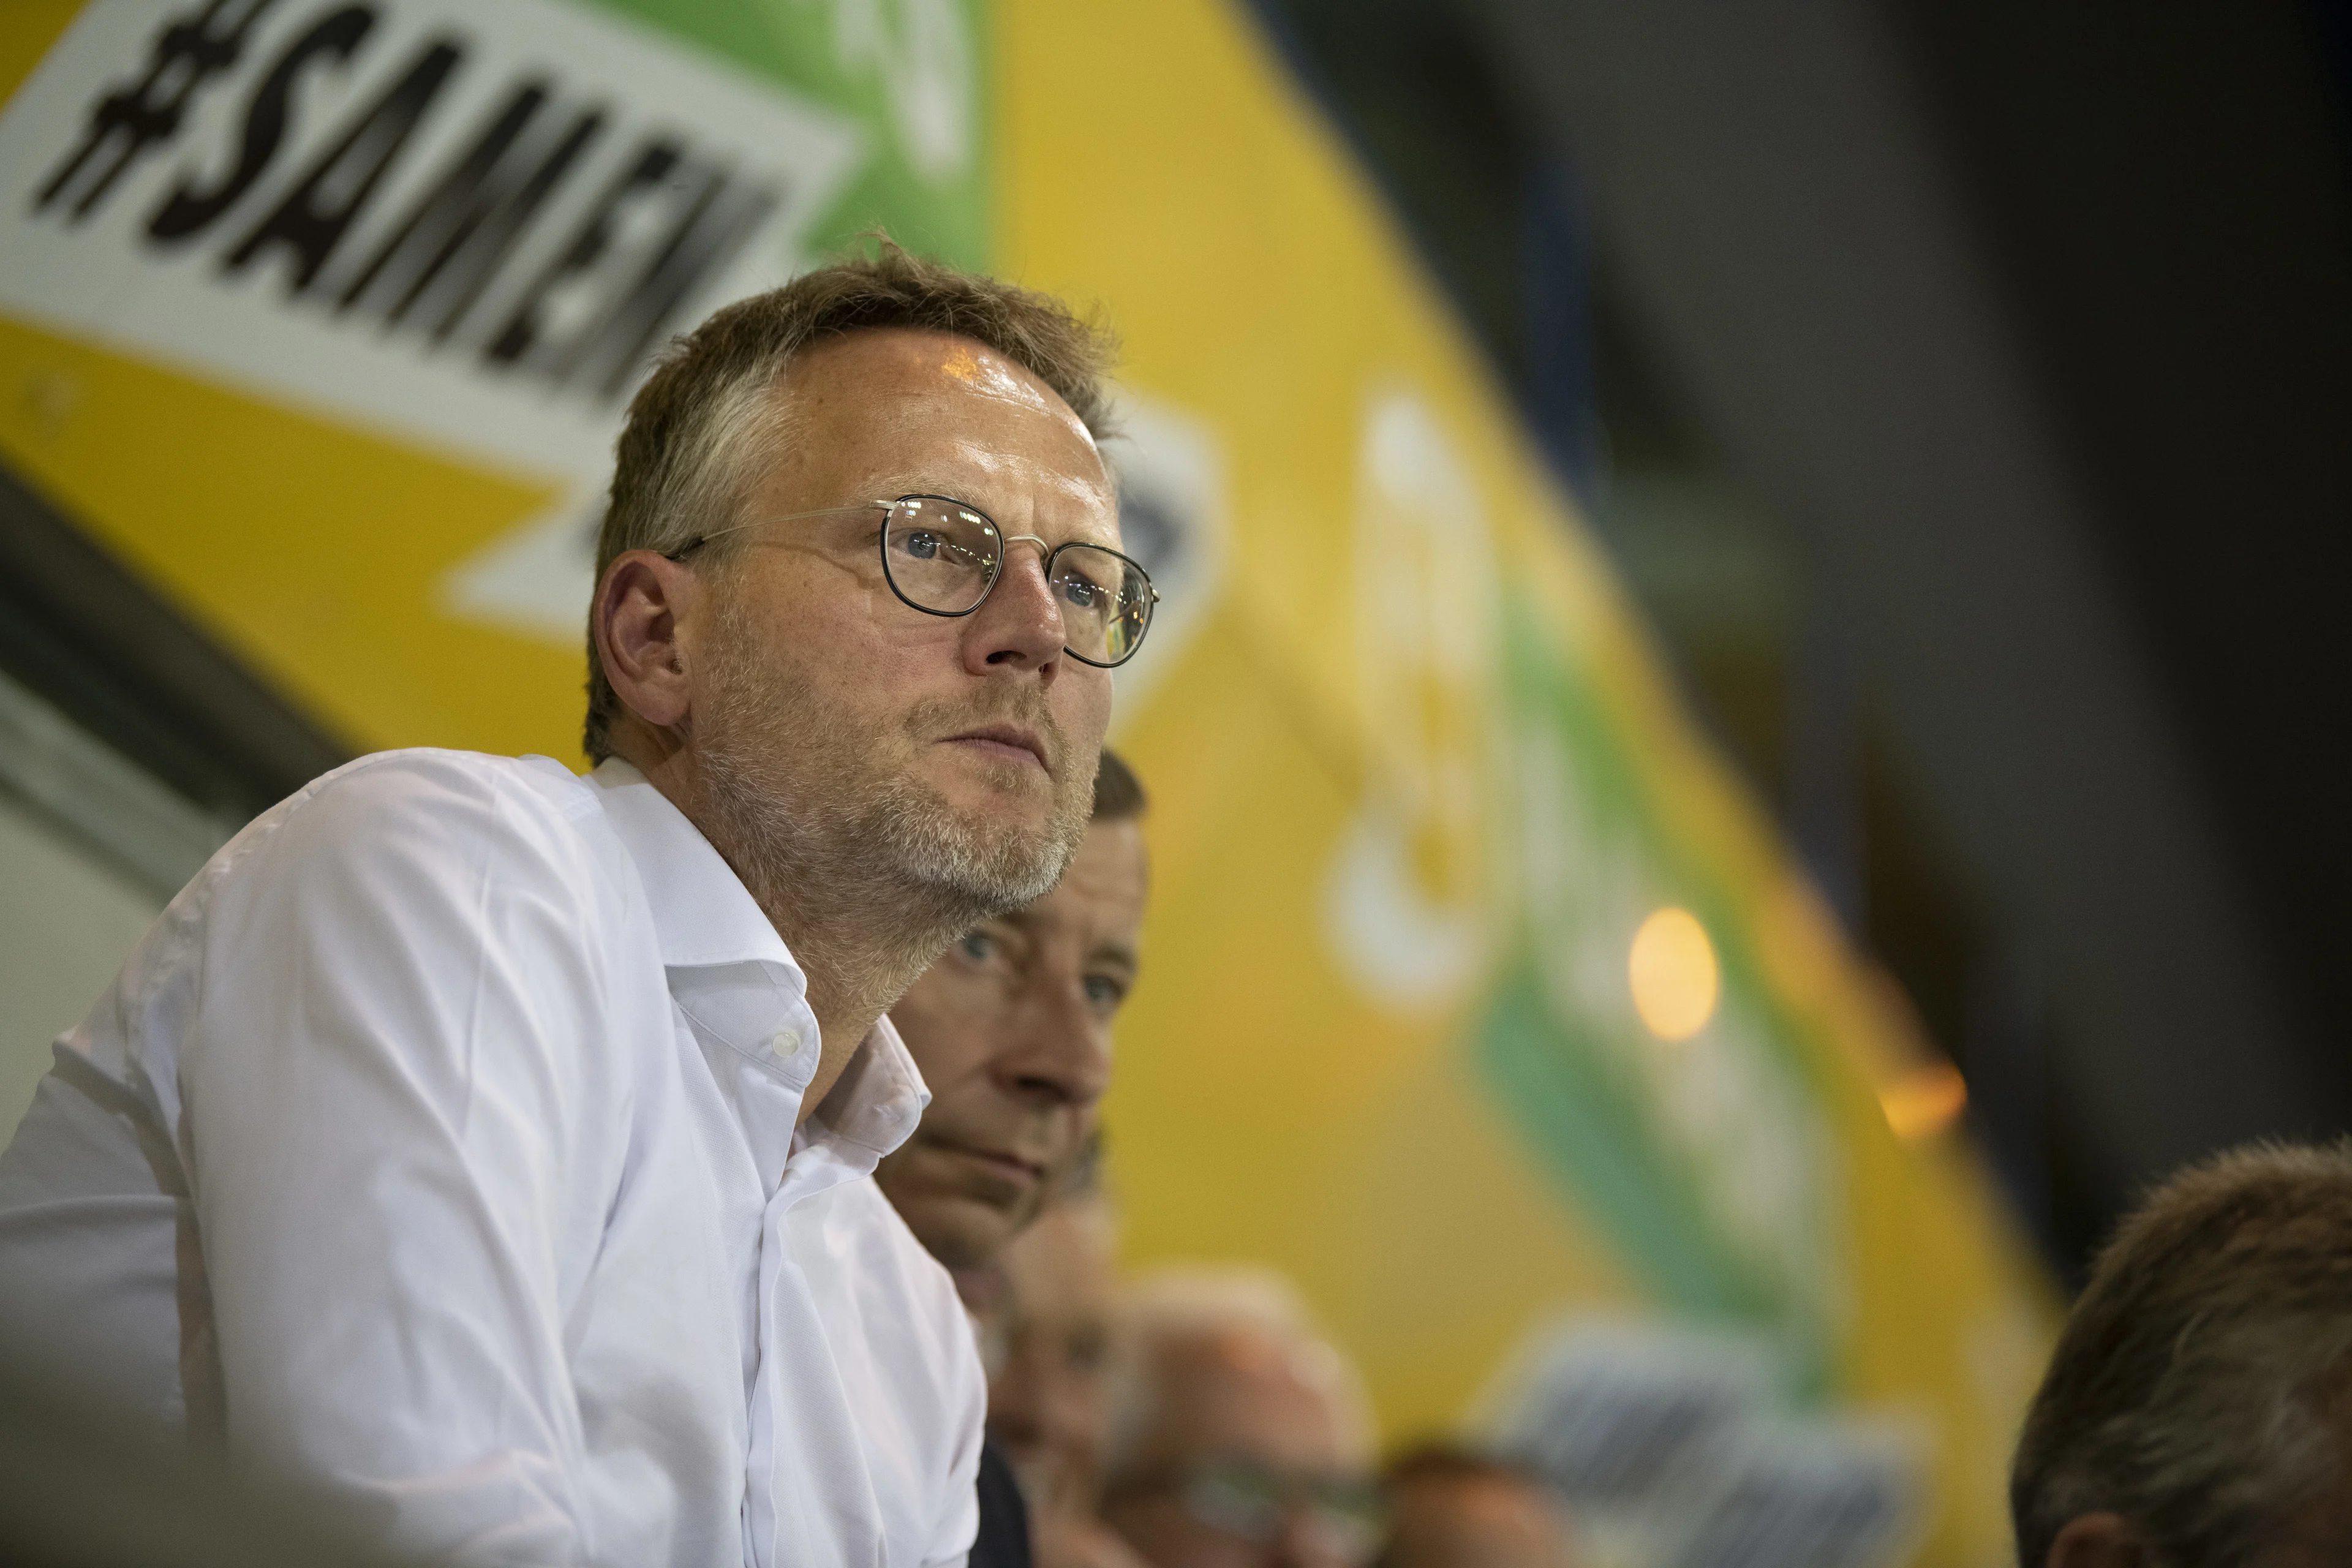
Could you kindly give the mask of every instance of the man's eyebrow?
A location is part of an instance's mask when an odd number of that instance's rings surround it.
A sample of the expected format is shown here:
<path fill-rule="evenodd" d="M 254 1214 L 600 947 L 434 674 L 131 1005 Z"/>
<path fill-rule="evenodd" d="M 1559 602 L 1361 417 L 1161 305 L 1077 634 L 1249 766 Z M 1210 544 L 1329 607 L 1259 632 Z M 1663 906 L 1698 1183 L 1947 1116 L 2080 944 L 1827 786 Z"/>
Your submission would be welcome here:
<path fill-rule="evenodd" d="M 1139 967 L 1139 955 L 1138 946 L 1130 942 L 1114 939 L 1097 943 L 1088 953 L 1089 962 L 1108 962 L 1118 963 L 1132 973 Z"/>

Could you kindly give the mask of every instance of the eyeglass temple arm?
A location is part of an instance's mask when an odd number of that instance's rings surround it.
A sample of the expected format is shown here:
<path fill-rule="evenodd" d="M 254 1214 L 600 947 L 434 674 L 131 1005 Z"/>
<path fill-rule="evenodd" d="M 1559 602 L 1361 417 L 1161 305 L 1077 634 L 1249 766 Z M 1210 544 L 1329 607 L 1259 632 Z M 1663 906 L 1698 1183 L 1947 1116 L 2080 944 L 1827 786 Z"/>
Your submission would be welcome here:
<path fill-rule="evenodd" d="M 698 535 L 680 551 L 681 554 L 712 539 L 763 525 L 874 510 L 890 510 L 896 505 L 896 501 L 872 500 L 865 503 L 852 503 L 793 513 L 764 517 L 722 528 L 709 530 Z"/>

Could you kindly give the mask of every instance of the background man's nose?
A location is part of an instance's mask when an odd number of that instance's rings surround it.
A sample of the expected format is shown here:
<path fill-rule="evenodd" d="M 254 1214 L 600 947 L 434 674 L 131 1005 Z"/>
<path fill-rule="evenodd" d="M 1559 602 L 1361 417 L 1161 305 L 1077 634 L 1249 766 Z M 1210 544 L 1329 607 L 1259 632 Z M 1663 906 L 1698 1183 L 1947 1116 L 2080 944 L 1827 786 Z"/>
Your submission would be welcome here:
<path fill-rule="evenodd" d="M 1032 1011 L 1020 1049 L 1009 1062 L 1013 1078 L 1031 1090 L 1081 1110 L 1092 1108 L 1108 1089 L 1112 1059 L 1106 1033 L 1080 996 L 1066 996 L 1055 994 Z"/>

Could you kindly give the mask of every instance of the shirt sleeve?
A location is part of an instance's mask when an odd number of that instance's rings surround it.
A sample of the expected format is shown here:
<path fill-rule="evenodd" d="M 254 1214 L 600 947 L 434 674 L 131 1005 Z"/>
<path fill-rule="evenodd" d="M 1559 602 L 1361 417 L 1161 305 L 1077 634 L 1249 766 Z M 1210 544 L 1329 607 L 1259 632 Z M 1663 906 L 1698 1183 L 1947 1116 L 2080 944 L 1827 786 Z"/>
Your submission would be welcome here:
<path fill-rule="evenodd" d="M 212 1300 L 230 1447 L 243 1458 L 332 1488 L 376 1514 L 400 1544 L 471 1563 L 570 1564 L 594 1555 L 583 1526 L 583 1436 L 565 1352 L 565 1302 L 593 1253 L 617 1176 L 593 1130 L 614 1124 L 621 1097 L 594 934 L 602 889 L 551 803 L 479 759 L 410 752 L 333 779 L 289 816 L 215 899 L 200 958 L 199 1001 L 180 1056 L 181 1136 Z"/>

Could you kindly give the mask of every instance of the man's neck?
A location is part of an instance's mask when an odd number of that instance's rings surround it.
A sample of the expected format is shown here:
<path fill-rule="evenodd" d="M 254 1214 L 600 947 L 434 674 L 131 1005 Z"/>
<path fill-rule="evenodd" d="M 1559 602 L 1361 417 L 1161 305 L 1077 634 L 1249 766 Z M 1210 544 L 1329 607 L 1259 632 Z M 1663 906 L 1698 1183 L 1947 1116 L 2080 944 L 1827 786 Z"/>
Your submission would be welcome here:
<path fill-rule="evenodd" d="M 825 1097 L 880 1019 L 953 938 L 954 931 L 909 935 L 910 927 L 887 920 L 848 918 L 838 904 L 821 912 L 815 908 L 824 895 L 803 886 L 786 890 L 764 889 L 747 877 L 746 885 L 804 973 L 807 1002 L 818 1023 L 822 1040 L 821 1065 L 803 1099 L 803 1120 Z M 877 913 L 870 906 L 854 911 L 859 917 Z"/>
<path fill-rule="evenodd" d="M 790 876 L 777 874 L 763 857 L 742 853 L 730 843 L 724 815 L 708 807 L 689 751 L 670 733 L 627 722 L 614 728 L 613 752 L 629 762 L 709 840 L 752 896 L 803 973 L 808 1004 L 817 1021 L 821 1038 L 820 1064 L 802 1100 L 802 1121 L 826 1098 L 878 1021 L 964 926 L 962 919 L 922 907 L 919 896 L 895 896 L 866 879 L 854 889 L 835 887 L 822 871 L 802 865 Z"/>

